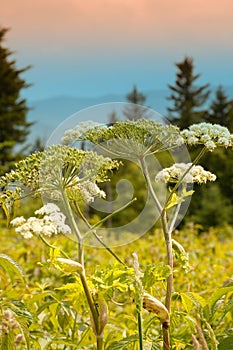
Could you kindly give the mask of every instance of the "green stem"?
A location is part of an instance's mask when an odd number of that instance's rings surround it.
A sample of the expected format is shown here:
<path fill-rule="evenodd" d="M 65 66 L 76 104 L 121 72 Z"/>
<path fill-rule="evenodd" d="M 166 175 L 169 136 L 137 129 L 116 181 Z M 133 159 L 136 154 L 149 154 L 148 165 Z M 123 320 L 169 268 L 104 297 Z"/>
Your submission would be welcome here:
<path fill-rule="evenodd" d="M 130 205 L 137 200 L 137 198 L 133 198 L 132 200 L 127 203 L 123 206 L 113 212 L 102 219 L 92 226 L 89 223 L 88 226 L 90 229 L 85 233 L 84 238 L 97 227 L 101 226 L 103 223 L 107 221 L 112 217 L 120 212 L 126 208 Z M 86 219 L 80 210 L 79 208 L 78 212 L 84 221 L 87 223 Z M 77 204 L 75 201 L 75 206 L 77 210 Z"/>
<path fill-rule="evenodd" d="M 97 350 L 102 350 L 103 348 L 103 343 L 104 345 L 103 340 L 103 335 L 100 335 L 96 337 L 97 341 Z"/>
<path fill-rule="evenodd" d="M 109 248 L 97 234 L 96 232 L 97 231 L 93 229 L 98 226 L 105 221 L 110 217 L 110 215 L 107 217 L 100 221 L 96 224 L 92 226 L 90 224 L 80 209 L 80 208 L 76 202 L 74 202 L 74 205 L 77 212 L 89 228 L 89 230 L 86 234 L 85 237 L 88 233 L 92 232 L 101 245 L 120 263 L 126 267 L 128 266 L 118 257 L 116 253 L 113 252 L 111 248 Z M 137 199 L 134 199 L 128 203 L 127 206 L 132 203 L 132 202 Z M 126 206 L 127 205 L 123 206 L 126 207 Z M 116 213 L 115 211 L 114 214 Z M 112 212 L 112 214 L 111 217 L 113 214 Z M 122 208 L 121 209 L 122 211 Z"/>
<path fill-rule="evenodd" d="M 171 233 L 169 230 L 166 213 L 166 210 L 161 205 L 154 191 L 151 181 L 146 163 L 144 157 L 140 161 L 141 168 L 148 186 L 149 191 L 155 204 L 161 215 L 160 218 L 162 224 L 162 228 L 164 236 L 166 247 L 167 258 L 167 262 L 171 269 L 171 274 L 167 277 L 167 283 L 165 305 L 168 310 L 170 316 L 173 281 L 173 261 L 172 242 L 172 238 Z M 169 322 L 164 322 L 162 326 L 163 326 L 163 350 L 170 350 L 170 327 Z"/>
<path fill-rule="evenodd" d="M 173 215 L 173 217 L 171 223 L 169 227 L 169 233 L 171 234 L 174 228 L 176 221 L 178 215 L 180 210 L 181 204 L 180 202 L 176 207 L 175 211 Z"/>
<path fill-rule="evenodd" d="M 111 248 L 108 247 L 97 234 L 96 231 L 93 231 L 93 233 L 96 238 L 109 253 L 120 263 L 126 267 L 127 267 L 127 266 L 111 249 Z"/>
<path fill-rule="evenodd" d="M 96 331 L 97 335 L 99 332 L 99 324 L 98 313 L 88 286 L 85 274 L 84 259 L 84 254 L 83 239 L 81 235 L 78 227 L 74 218 L 72 210 L 67 196 L 65 192 L 66 191 L 61 191 L 62 195 L 63 201 L 64 206 L 69 218 L 72 230 L 76 235 L 78 241 L 79 249 L 79 262 L 81 263 L 83 267 L 83 271 L 79 273 L 80 278 L 86 297 L 89 307 L 92 316 Z M 99 350 L 103 349 L 101 347 L 97 349 Z M 98 339 L 96 339 L 96 340 L 98 344 Z"/>
<path fill-rule="evenodd" d="M 43 237 L 44 236 L 40 234 L 39 237 L 45 245 L 52 249 L 59 249 L 61 253 L 65 258 L 70 259 L 70 258 L 63 250 L 58 247 L 51 244 Z"/>
<path fill-rule="evenodd" d="M 87 283 L 85 273 L 83 272 L 82 271 L 79 275 L 88 303 L 93 319 L 95 326 L 97 334 L 98 334 L 99 326 L 98 313 L 96 308 L 91 294 Z"/>
<path fill-rule="evenodd" d="M 139 311 L 137 311 L 138 324 L 138 328 L 139 344 L 139 349 L 142 350 L 143 350 L 143 336 L 142 321 L 141 312 Z"/>
<path fill-rule="evenodd" d="M 84 266 L 84 256 L 83 239 L 81 235 L 78 227 L 74 218 L 72 210 L 67 196 L 64 190 L 61 191 L 62 195 L 63 203 L 69 219 L 72 231 L 74 232 L 77 238 L 78 242 L 78 250 L 79 254 L 78 258 L 79 262 L 80 263 Z"/>
<path fill-rule="evenodd" d="M 143 173 L 150 193 L 154 202 L 155 202 L 156 206 L 159 211 L 160 215 L 161 214 L 163 209 L 155 193 L 151 182 L 150 177 L 147 166 L 146 162 L 144 157 L 139 160 L 139 162 L 142 170 L 142 174 Z"/>

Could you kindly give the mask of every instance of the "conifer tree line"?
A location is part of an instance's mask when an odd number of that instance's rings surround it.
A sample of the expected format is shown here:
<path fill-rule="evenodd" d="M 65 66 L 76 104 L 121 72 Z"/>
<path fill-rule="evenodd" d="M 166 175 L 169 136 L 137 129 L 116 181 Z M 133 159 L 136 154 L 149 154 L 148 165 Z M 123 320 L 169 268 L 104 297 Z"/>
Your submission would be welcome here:
<path fill-rule="evenodd" d="M 167 119 L 173 124 L 177 125 L 182 129 L 187 127 L 192 124 L 202 122 L 208 122 L 225 126 L 233 133 L 233 99 L 228 97 L 221 84 L 210 99 L 211 90 L 208 83 L 203 85 L 197 84 L 200 74 L 195 72 L 195 66 L 192 58 L 185 56 L 183 60 L 175 64 L 176 68 L 176 75 L 174 84 L 168 84 L 170 95 L 166 97 L 168 101 L 167 114 Z M 22 148 L 21 151 L 16 151 L 16 146 L 20 145 L 24 146 L 32 124 L 27 121 L 27 115 L 29 108 L 26 101 L 22 96 L 21 91 L 30 86 L 23 77 L 23 73 L 27 71 L 30 67 L 26 67 L 18 69 L 15 61 L 12 57 L 13 52 L 5 46 L 5 37 L 8 29 L 4 28 L 0 28 L 0 175 L 12 168 L 14 162 L 25 156 L 30 151 Z M 203 191 L 203 194 L 199 188 L 196 195 L 199 196 L 197 201 L 192 201 L 190 214 L 195 221 L 195 213 L 200 211 L 203 206 L 203 224 L 211 222 L 215 225 L 224 222 L 232 222 L 231 214 L 233 206 L 233 179 L 232 175 L 233 163 L 232 157 L 228 151 L 223 150 L 214 155 L 208 156 L 203 165 L 208 167 L 210 161 L 214 165 L 216 174 L 220 175 L 218 185 L 211 185 L 209 191 Z M 149 117 L 145 106 L 146 102 L 146 96 L 134 85 L 132 91 L 126 95 L 126 100 L 133 105 L 125 108 L 124 113 L 126 119 L 133 120 Z M 117 116 L 114 111 L 109 117 L 109 122 L 117 122 Z M 217 209 L 218 215 L 213 214 Z M 40 144 L 40 139 L 35 141 Z M 190 152 L 196 152 L 191 149 Z"/>

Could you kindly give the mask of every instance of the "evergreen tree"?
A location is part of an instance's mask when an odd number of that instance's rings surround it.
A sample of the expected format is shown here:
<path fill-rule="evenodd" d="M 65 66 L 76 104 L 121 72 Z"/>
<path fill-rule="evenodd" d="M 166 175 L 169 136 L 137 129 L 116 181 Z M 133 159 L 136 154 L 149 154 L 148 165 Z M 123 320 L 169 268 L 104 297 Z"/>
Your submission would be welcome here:
<path fill-rule="evenodd" d="M 5 28 L 0 28 L 0 174 L 8 170 L 20 154 L 14 154 L 14 149 L 15 145 L 24 143 L 29 132 L 29 128 L 31 124 L 26 121 L 26 115 L 28 108 L 26 104 L 26 100 L 20 97 L 21 90 L 29 86 L 20 75 L 31 67 L 27 67 L 22 69 L 16 69 L 16 61 L 11 59 L 12 52 L 3 46 L 4 37 L 7 31 Z"/>
<path fill-rule="evenodd" d="M 176 77 L 175 85 L 167 85 L 172 92 L 168 98 L 173 104 L 173 106 L 168 108 L 169 116 L 168 114 L 168 119 L 173 123 L 180 127 L 181 129 L 185 128 L 194 123 L 202 121 L 204 117 L 207 112 L 200 109 L 206 101 L 208 97 L 210 92 L 208 89 L 209 84 L 197 87 L 195 85 L 196 81 L 200 76 L 200 74 L 194 74 L 194 66 L 193 61 L 190 57 L 185 57 L 183 61 L 175 64 L 178 70 Z"/>
<path fill-rule="evenodd" d="M 130 93 L 126 95 L 126 98 L 129 103 L 131 103 L 131 105 L 125 107 L 123 113 L 126 117 L 127 119 L 132 120 L 136 120 L 144 118 L 148 117 L 147 116 L 147 108 L 143 106 L 142 106 L 146 100 L 146 96 L 138 91 L 136 85 L 134 85 L 133 89 Z"/>
<path fill-rule="evenodd" d="M 118 121 L 117 114 L 115 110 L 114 110 L 109 114 L 108 118 L 108 122 L 109 124 L 113 124 L 117 122 Z"/>
<path fill-rule="evenodd" d="M 216 91 L 215 93 L 215 97 L 210 106 L 208 115 L 207 120 L 209 122 L 215 124 L 219 124 L 227 127 L 232 133 L 233 129 L 233 101 L 228 99 L 228 98 L 225 93 L 222 86 L 220 85 Z"/>

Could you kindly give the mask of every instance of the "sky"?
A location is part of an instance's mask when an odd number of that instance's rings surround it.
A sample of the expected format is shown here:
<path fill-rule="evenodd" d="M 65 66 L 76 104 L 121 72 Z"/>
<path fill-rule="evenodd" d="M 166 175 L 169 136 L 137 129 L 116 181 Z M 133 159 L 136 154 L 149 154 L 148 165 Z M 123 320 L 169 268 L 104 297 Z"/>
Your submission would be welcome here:
<path fill-rule="evenodd" d="M 32 68 L 22 77 L 34 85 L 25 91 L 24 95 L 31 100 L 45 99 L 55 96 L 98 96 L 110 94 L 124 94 L 130 91 L 135 83 L 140 91 L 159 89 L 166 89 L 168 83 L 173 84 L 176 71 L 174 63 L 182 60 L 186 55 L 193 58 L 197 73 L 201 73 L 200 84 L 209 82 L 212 86 L 223 85 L 233 87 L 233 0 L 66 0 L 0 0 L 0 26 L 10 28 L 6 36 L 5 46 L 11 49 L 14 53 L 18 69 L 31 64 Z"/>

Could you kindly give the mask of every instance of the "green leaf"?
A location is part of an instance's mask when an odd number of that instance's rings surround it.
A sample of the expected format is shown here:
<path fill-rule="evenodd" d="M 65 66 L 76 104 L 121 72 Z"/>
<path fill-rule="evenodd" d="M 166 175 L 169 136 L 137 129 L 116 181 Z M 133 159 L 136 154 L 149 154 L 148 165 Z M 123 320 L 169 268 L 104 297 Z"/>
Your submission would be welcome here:
<path fill-rule="evenodd" d="M 186 191 L 186 189 L 185 187 L 182 191 L 182 197 L 184 197 L 184 198 L 188 196 L 190 196 L 196 191 L 192 190 Z"/>
<path fill-rule="evenodd" d="M 14 277 L 17 276 L 25 285 L 25 280 L 23 271 L 20 265 L 16 262 L 9 256 L 4 254 L 0 254 L 0 265 L 9 276 L 11 280 L 12 284 L 14 281 Z"/>
<path fill-rule="evenodd" d="M 174 206 L 183 202 L 185 200 L 181 197 L 177 196 L 177 194 L 175 193 L 173 193 L 169 202 L 168 203 L 165 208 L 166 210 Z"/>
<path fill-rule="evenodd" d="M 222 311 L 221 311 L 219 323 L 222 320 L 229 311 L 233 311 L 233 294 L 230 299 L 229 297 L 229 301 L 228 299 L 227 302 Z"/>
<path fill-rule="evenodd" d="M 19 324 L 19 326 L 21 330 L 21 332 L 24 336 L 25 341 L 27 349 L 28 350 L 30 350 L 30 343 L 29 332 L 28 328 L 27 323 L 24 318 L 20 317 L 17 317 L 17 320 Z"/>
<path fill-rule="evenodd" d="M 128 349 L 128 347 L 129 345 L 138 341 L 138 335 L 132 335 L 119 341 L 116 341 L 111 344 L 106 350 L 121 350 Z"/>
<path fill-rule="evenodd" d="M 222 297 L 223 296 L 230 292 L 233 292 L 233 286 L 229 286 L 231 287 L 224 287 L 219 289 L 215 291 L 210 299 L 208 304 L 210 308 L 212 313 L 214 312 L 214 308 L 217 301 L 221 299 Z"/>
<path fill-rule="evenodd" d="M 25 305 L 23 302 L 17 300 L 13 300 L 13 302 L 12 300 L 10 305 L 9 303 L 9 308 L 14 312 L 18 320 L 18 316 L 20 318 L 22 318 L 26 321 L 28 326 L 32 324 L 35 320 L 33 315 Z"/>
<path fill-rule="evenodd" d="M 154 285 L 157 282 L 164 281 L 171 273 L 171 267 L 163 263 L 160 263 L 156 265 L 154 264 L 150 264 L 146 265 L 145 271 L 143 276 L 142 278 L 142 282 L 145 289 L 147 289 Z"/>
<path fill-rule="evenodd" d="M 193 292 L 187 292 L 185 293 L 180 293 L 181 299 L 184 306 L 188 312 L 191 310 L 191 303 L 197 306 L 199 310 L 205 307 L 207 302 L 206 301 L 205 299 L 198 294 Z"/>
<path fill-rule="evenodd" d="M 193 300 L 192 298 L 184 293 L 180 293 L 181 300 L 182 304 L 184 307 L 187 313 L 189 313 L 191 310 L 193 306 L 194 301 Z"/>
<path fill-rule="evenodd" d="M 218 346 L 218 350 L 232 350 L 233 346 L 232 348 L 233 340 L 233 336 L 232 336 L 225 338 L 220 342 Z"/>

